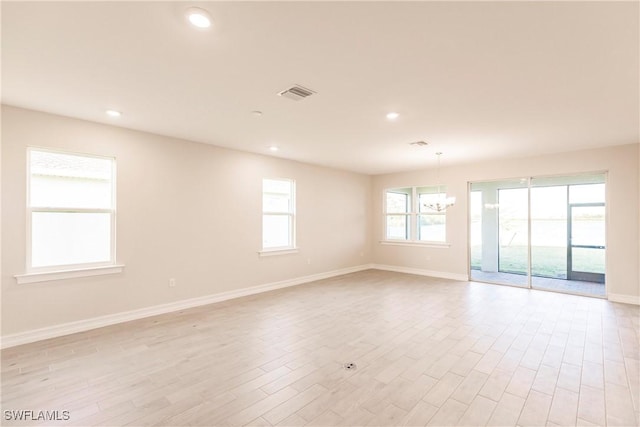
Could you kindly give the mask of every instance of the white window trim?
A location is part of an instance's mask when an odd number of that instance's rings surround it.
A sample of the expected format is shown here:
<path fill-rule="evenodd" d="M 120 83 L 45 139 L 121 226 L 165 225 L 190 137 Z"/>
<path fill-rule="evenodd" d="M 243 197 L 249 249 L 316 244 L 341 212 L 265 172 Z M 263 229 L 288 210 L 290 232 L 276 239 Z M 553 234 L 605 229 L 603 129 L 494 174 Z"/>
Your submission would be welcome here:
<path fill-rule="evenodd" d="M 389 239 L 385 240 L 380 240 L 379 243 L 383 245 L 398 246 L 420 247 L 437 248 L 448 248 L 452 245 L 447 242 L 425 241 L 392 240 Z"/>
<path fill-rule="evenodd" d="M 383 216 L 383 239 L 378 242 L 384 245 L 421 247 L 449 248 L 451 245 L 447 240 L 441 241 L 417 240 L 418 234 L 418 218 L 422 215 L 441 215 L 445 216 L 445 228 L 447 223 L 446 218 L 446 212 L 438 212 L 424 213 L 419 211 L 418 200 L 418 188 L 427 187 L 438 187 L 433 185 L 423 185 L 419 186 L 410 186 L 387 188 L 383 190 L 382 202 Z M 386 198 L 387 193 L 396 188 L 411 188 L 411 193 L 405 193 L 410 195 L 411 201 L 410 212 L 387 213 Z M 409 235 L 409 239 L 392 239 L 387 237 L 387 220 L 388 216 L 399 216 L 404 215 L 408 217 Z M 445 232 L 445 240 L 449 234 Z"/>
<path fill-rule="evenodd" d="M 27 150 L 27 164 L 26 171 L 27 175 L 26 208 L 26 240 L 25 244 L 26 250 L 26 262 L 25 273 L 14 276 L 19 283 L 29 283 L 77 277 L 93 276 L 103 274 L 120 273 L 125 266 L 121 264 L 116 264 L 116 193 L 117 183 L 116 162 L 114 157 L 75 152 L 41 147 L 29 146 Z M 110 160 L 112 167 L 112 194 L 111 209 L 63 208 L 37 207 L 31 207 L 31 155 L 32 151 L 39 151 L 72 155 Z M 37 267 L 32 267 L 32 216 L 34 212 L 54 212 L 83 213 L 87 212 L 96 213 L 110 213 L 111 230 L 110 249 L 110 260 L 105 262 Z"/>
<path fill-rule="evenodd" d="M 276 248 L 264 249 L 260 251 L 257 253 L 261 256 L 259 257 L 264 257 L 280 255 L 294 254 L 299 252 L 298 248 L 296 247 L 286 247 L 284 248 Z"/>
<path fill-rule="evenodd" d="M 26 273 L 24 274 L 14 275 L 18 284 L 24 284 L 68 279 L 104 275 L 121 273 L 124 269 L 125 265 L 121 264 L 113 264 L 94 267 L 76 268 L 44 272 Z"/>
<path fill-rule="evenodd" d="M 296 182 L 294 179 L 284 178 L 263 178 L 263 180 L 288 181 L 291 185 L 291 209 L 289 212 L 273 211 L 264 211 L 264 206 L 262 211 L 263 225 L 264 223 L 264 215 L 277 216 L 275 215 L 288 216 L 289 218 L 289 224 L 291 232 L 291 245 L 280 247 L 270 247 L 268 248 L 262 247 L 258 254 L 262 257 L 266 256 L 283 255 L 297 253 L 298 249 L 296 245 L 296 239 L 297 235 L 296 230 Z M 264 192 L 264 187 L 260 195 L 270 194 L 274 193 Z M 264 236 L 264 230 L 261 228 L 261 237 Z"/>

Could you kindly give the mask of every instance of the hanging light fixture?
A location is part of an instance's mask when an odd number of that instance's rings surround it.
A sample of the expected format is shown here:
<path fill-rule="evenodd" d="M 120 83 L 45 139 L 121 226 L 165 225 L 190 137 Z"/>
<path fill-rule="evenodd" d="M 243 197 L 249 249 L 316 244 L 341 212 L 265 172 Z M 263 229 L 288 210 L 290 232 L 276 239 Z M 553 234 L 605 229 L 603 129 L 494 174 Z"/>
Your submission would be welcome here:
<path fill-rule="evenodd" d="M 442 154 L 442 152 L 437 152 L 436 154 L 438 159 L 437 170 L 437 179 L 438 189 L 437 198 L 435 202 L 429 203 L 424 203 L 422 207 L 439 212 L 443 212 L 455 204 L 455 197 L 446 197 L 446 194 L 441 192 L 440 173 L 440 157 Z"/>

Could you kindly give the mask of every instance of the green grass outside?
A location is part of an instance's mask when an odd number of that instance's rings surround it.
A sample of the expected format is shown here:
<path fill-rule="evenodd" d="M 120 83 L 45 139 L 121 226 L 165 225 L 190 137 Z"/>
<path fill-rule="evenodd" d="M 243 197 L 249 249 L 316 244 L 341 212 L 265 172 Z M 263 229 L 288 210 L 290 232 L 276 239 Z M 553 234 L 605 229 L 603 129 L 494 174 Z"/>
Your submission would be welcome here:
<path fill-rule="evenodd" d="M 567 247 L 547 247 L 537 246 L 532 248 L 532 275 L 559 278 L 566 278 L 567 264 Z M 527 274 L 527 246 L 501 246 L 499 254 L 499 270 L 503 272 Z M 586 250 L 579 253 L 574 252 L 573 270 L 601 273 L 605 272 L 604 250 Z M 481 269 L 481 246 L 472 246 L 471 251 L 471 267 L 477 269 Z"/>

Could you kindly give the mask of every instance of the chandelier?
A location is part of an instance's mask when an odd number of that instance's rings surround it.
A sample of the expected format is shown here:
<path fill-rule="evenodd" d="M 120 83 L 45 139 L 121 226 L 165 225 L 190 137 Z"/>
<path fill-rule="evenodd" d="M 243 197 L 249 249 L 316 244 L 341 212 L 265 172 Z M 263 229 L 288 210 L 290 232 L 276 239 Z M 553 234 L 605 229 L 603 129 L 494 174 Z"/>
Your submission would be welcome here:
<path fill-rule="evenodd" d="M 447 209 L 455 204 L 455 197 L 446 197 L 446 194 L 441 192 L 440 173 L 440 157 L 442 154 L 442 152 L 437 152 L 436 154 L 438 159 L 437 170 L 437 181 L 438 187 L 437 198 L 434 202 L 428 203 L 423 203 L 424 208 L 438 212 L 445 212 Z"/>

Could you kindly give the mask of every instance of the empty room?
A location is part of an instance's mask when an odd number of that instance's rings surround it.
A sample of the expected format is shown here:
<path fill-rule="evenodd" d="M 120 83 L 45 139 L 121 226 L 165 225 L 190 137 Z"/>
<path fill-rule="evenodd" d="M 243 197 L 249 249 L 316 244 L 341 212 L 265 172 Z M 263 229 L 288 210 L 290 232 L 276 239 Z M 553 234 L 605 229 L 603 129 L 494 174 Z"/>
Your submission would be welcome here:
<path fill-rule="evenodd" d="M 373 2 L 1 1 L 1 341 L 1 423 L 10 426 L 639 426 L 640 420 L 640 3 L 636 1 L 460 1 Z"/>

